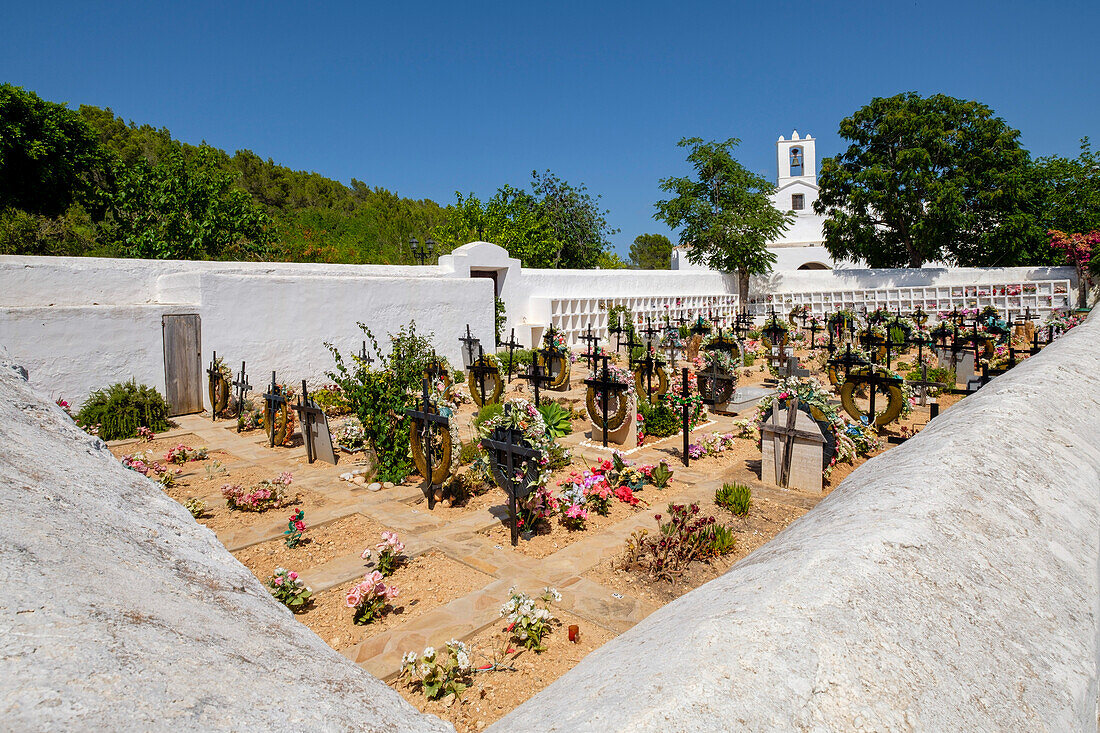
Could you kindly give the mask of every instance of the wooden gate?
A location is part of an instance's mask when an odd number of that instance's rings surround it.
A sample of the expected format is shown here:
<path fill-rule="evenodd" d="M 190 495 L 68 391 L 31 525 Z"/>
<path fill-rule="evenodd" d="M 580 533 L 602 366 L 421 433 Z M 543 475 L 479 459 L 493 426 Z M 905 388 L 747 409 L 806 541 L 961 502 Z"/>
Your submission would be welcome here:
<path fill-rule="evenodd" d="M 169 416 L 197 413 L 203 411 L 201 349 L 201 330 L 200 315 L 162 315 L 162 329 L 165 372 L 166 398 L 170 406 Z"/>

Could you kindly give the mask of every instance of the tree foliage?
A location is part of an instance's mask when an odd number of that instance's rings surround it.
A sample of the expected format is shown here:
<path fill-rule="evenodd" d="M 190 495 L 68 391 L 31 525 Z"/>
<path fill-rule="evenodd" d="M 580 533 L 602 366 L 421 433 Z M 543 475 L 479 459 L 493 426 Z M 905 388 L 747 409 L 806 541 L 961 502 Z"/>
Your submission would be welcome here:
<path fill-rule="evenodd" d="M 629 254 L 630 262 L 635 268 L 647 270 L 666 270 L 671 268 L 671 254 L 673 246 L 670 240 L 662 234 L 641 234 L 635 238 L 630 248 Z"/>
<path fill-rule="evenodd" d="M 925 98 L 911 92 L 887 98 L 876 98 L 840 123 L 839 135 L 852 143 L 843 154 L 822 161 L 815 212 L 829 216 L 825 223 L 825 246 L 834 258 L 865 261 L 871 267 L 916 267 L 938 259 L 964 266 L 1014 265 L 1045 246 L 1043 226 L 1037 221 L 1042 194 L 1031 168 L 1029 154 L 1019 145 L 1019 134 L 983 104 L 938 94 Z"/>
<path fill-rule="evenodd" d="M 456 201 L 448 221 L 435 229 L 433 236 L 450 249 L 477 240 L 490 241 L 504 247 L 526 267 L 587 269 L 599 265 L 602 253 L 610 246 L 608 237 L 617 232 L 606 223 L 606 210 L 599 210 L 598 197 L 592 198 L 584 185 L 574 186 L 548 171 L 542 174 L 532 171 L 531 192 L 505 184 L 484 204 L 474 193 L 464 196 L 456 191 Z"/>
<path fill-rule="evenodd" d="M 1045 228 L 1071 232 L 1087 232 L 1100 230 L 1100 152 L 1093 150 L 1088 137 L 1081 139 L 1079 156 L 1073 159 L 1055 155 L 1038 159 L 1036 163 L 1038 174 L 1046 193 L 1043 210 Z"/>
<path fill-rule="evenodd" d="M 767 249 L 767 244 L 780 236 L 794 220 L 793 212 L 783 212 L 775 208 L 770 198 L 775 186 L 764 178 L 745 169 L 731 154 L 740 141 L 734 137 L 720 143 L 695 137 L 682 139 L 677 146 L 690 149 L 687 159 L 695 171 L 695 177 L 671 177 L 661 180 L 660 188 L 674 197 L 657 202 L 655 219 L 663 221 L 672 229 L 680 229 L 679 242 L 688 247 L 687 260 L 722 272 L 738 272 L 741 298 L 747 298 L 749 275 L 769 272 L 777 257 Z"/>
<path fill-rule="evenodd" d="M 62 105 L 46 101 L 31 92 L 10 84 L 0 84 L 0 209 L 18 209 L 30 214 L 56 216 L 63 213 L 74 203 L 84 203 L 93 198 L 99 182 L 105 174 L 106 158 L 91 128 L 74 112 Z"/>

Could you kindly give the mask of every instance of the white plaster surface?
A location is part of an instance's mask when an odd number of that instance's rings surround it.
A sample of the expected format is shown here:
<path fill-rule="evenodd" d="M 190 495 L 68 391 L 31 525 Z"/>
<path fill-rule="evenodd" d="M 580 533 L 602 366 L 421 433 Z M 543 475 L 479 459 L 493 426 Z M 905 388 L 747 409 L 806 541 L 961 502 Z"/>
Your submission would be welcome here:
<path fill-rule="evenodd" d="M 0 721 L 4 730 L 307 730 L 434 731 L 454 730 L 436 717 L 421 715 L 394 691 L 333 650 L 298 621 L 206 530 L 150 480 L 122 467 L 101 442 L 80 431 L 45 395 L 27 386 L 0 347 L 0 563 L 4 592 L 0 602 Z"/>
<path fill-rule="evenodd" d="M 584 659 L 578 666 L 493 726 L 491 730 L 590 731 L 1093 731 L 1097 728 L 1100 516 L 1100 320 L 1094 318 L 944 413 L 916 437 L 859 468 L 811 512 L 719 578 L 681 597 Z"/>

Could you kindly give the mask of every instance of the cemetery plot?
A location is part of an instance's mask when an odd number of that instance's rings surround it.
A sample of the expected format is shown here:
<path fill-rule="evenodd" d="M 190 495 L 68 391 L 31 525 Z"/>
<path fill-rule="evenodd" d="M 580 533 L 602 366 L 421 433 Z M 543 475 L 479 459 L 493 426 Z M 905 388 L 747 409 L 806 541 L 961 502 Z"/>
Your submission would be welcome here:
<path fill-rule="evenodd" d="M 140 452 L 149 454 L 150 458 L 164 464 L 169 464 L 169 452 L 182 446 L 198 450 L 205 447 L 205 440 L 192 433 L 165 438 L 155 438 L 151 441 L 131 440 L 112 442 L 109 446 L 110 452 L 118 458 Z M 240 461 L 239 457 L 224 449 L 207 449 L 203 458 L 198 461 L 219 461 L 223 464 Z M 186 472 L 197 470 L 193 459 L 189 459 L 184 463 L 174 463 L 173 467 L 183 467 Z"/>
<path fill-rule="evenodd" d="M 456 599 L 482 588 L 491 582 L 492 578 L 438 552 L 429 552 L 413 558 L 398 567 L 385 581 L 398 589 L 398 595 L 388 603 L 383 613 L 370 624 L 355 625 L 353 609 L 347 606 L 348 594 L 360 580 L 340 584 L 334 587 L 314 594 L 312 602 L 297 618 L 321 637 L 324 641 L 337 650 L 349 648 L 367 639 L 418 618 Z M 364 575 L 374 567 L 369 561 L 363 561 Z M 376 537 L 364 545 L 374 548 Z M 308 570 L 302 576 L 309 578 Z"/>
<path fill-rule="evenodd" d="M 502 621 L 468 639 L 467 645 L 471 651 L 471 666 L 475 669 L 488 667 L 469 676 L 470 686 L 458 701 L 448 699 L 428 700 L 420 690 L 412 688 L 403 680 L 393 684 L 398 692 L 421 711 L 435 715 L 453 724 L 458 733 L 477 733 L 535 695 L 577 664 L 588 654 L 614 638 L 616 634 L 583 618 L 553 609 L 556 618 L 551 624 L 551 631 L 545 638 L 545 650 L 539 653 L 528 650 L 509 640 Z M 568 641 L 570 626 L 577 626 L 576 642 Z"/>
<path fill-rule="evenodd" d="M 585 519 L 572 522 L 560 512 L 554 514 L 541 521 L 534 532 L 521 532 L 519 544 L 513 549 L 531 558 L 545 558 L 570 545 L 589 536 L 596 534 L 641 511 L 641 506 L 635 507 L 613 498 L 609 503 L 607 516 L 601 515 L 593 510 L 585 510 Z M 510 542 L 510 528 L 506 515 L 501 522 L 480 533 L 496 546 L 508 547 Z"/>
<path fill-rule="evenodd" d="M 266 582 L 272 575 L 277 567 L 292 569 L 304 575 L 308 569 L 317 567 L 339 558 L 360 556 L 364 549 L 375 547 L 386 528 L 373 519 L 362 514 L 351 514 L 316 527 L 310 527 L 310 513 L 307 508 L 304 519 L 306 526 L 301 542 L 296 547 L 288 547 L 285 538 L 281 537 L 256 544 L 234 552 L 234 556 L 251 571 L 262 582 Z M 285 525 L 294 508 L 288 507 L 277 512 L 268 512 Z M 369 572 L 371 564 L 370 560 L 362 560 L 363 572 Z"/>

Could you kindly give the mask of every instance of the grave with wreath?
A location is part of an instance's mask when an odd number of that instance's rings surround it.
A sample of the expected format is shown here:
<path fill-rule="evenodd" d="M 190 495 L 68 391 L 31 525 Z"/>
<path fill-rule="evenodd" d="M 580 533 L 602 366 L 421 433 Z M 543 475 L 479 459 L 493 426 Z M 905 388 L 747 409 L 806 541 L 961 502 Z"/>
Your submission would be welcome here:
<path fill-rule="evenodd" d="M 601 363 L 596 372 L 584 382 L 586 386 L 586 406 L 591 425 L 591 441 L 600 443 L 606 448 L 611 442 L 623 449 L 637 448 L 637 409 L 630 385 L 629 372 L 615 365 L 610 364 L 610 357 L 604 354 L 600 359 Z"/>
<path fill-rule="evenodd" d="M 424 482 L 424 492 L 431 510 L 436 502 L 442 498 L 442 487 L 452 478 L 458 453 L 457 436 L 452 432 L 450 422 L 452 411 L 444 402 L 441 395 L 433 393 L 432 381 L 427 377 L 423 377 L 421 399 L 415 408 L 406 410 L 407 416 L 411 418 L 410 441 L 410 450 L 414 463 Z"/>
<path fill-rule="evenodd" d="M 477 407 L 481 408 L 485 405 L 499 402 L 503 391 L 503 386 L 498 367 L 490 357 L 486 356 L 480 343 L 478 349 L 478 356 L 469 366 L 467 380 L 471 398 Z"/>
<path fill-rule="evenodd" d="M 233 375 L 231 369 L 222 358 L 218 357 L 215 350 L 212 354 L 210 366 L 206 369 L 208 376 L 208 392 L 211 408 L 211 421 L 216 421 L 219 415 L 223 413 L 228 409 Z"/>
<path fill-rule="evenodd" d="M 543 337 L 544 346 L 536 354 L 536 358 L 544 373 L 551 377 L 551 381 L 546 385 L 547 389 L 564 392 L 569 390 L 570 370 L 572 355 L 563 332 L 556 328 L 551 323 Z"/>

